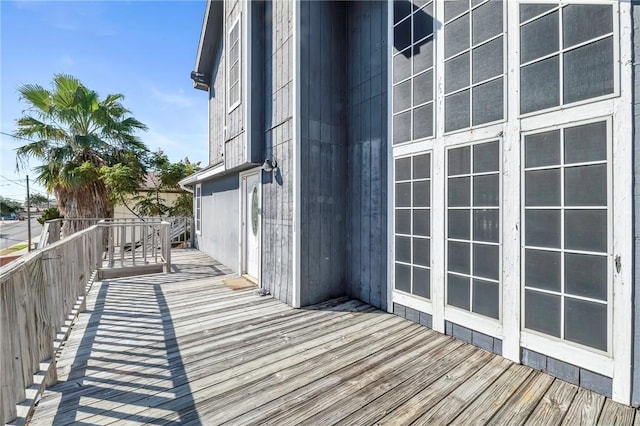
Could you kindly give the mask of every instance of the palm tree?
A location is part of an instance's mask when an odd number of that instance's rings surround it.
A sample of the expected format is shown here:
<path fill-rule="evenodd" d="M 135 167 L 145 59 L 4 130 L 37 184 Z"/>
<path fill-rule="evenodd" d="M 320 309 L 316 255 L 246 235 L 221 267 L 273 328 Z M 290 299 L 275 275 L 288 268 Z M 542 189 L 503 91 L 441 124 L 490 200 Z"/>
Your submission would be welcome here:
<path fill-rule="evenodd" d="M 52 82 L 52 90 L 48 90 L 39 85 L 28 84 L 19 87 L 20 98 L 30 106 L 24 116 L 18 119 L 14 137 L 30 140 L 27 144 L 17 148 L 17 155 L 22 164 L 31 157 L 43 163 L 35 168 L 37 174 L 36 180 L 56 195 L 61 213 L 66 219 L 112 217 L 113 209 L 109 199 L 109 189 L 101 177 L 103 168 L 120 163 L 128 163 L 138 172 L 131 178 L 139 180 L 145 174 L 141 160 L 148 150 L 135 132 L 147 130 L 145 125 L 133 117 L 121 102 L 124 98 L 122 94 L 109 95 L 103 99 L 94 91 L 88 89 L 77 79 L 68 75 L 56 74 Z M 79 221 L 66 221 L 62 233 L 66 235 L 77 231 Z"/>

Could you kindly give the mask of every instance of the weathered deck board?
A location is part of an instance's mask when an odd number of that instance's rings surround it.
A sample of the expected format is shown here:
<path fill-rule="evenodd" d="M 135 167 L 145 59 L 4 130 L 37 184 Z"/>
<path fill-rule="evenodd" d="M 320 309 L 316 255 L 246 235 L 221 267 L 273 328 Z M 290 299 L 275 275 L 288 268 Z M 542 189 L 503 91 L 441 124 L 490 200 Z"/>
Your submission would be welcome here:
<path fill-rule="evenodd" d="M 571 384 L 560 380 L 555 380 L 549 388 L 528 419 L 527 424 L 544 426 L 560 424 L 564 418 L 577 392 L 577 386 Z"/>
<path fill-rule="evenodd" d="M 499 358 L 494 358 L 469 379 L 465 386 L 460 386 L 439 403 L 417 420 L 415 424 L 423 424 L 427 425 L 438 424 L 448 424 L 462 411 L 472 402 L 477 398 L 478 389 L 482 389 L 487 387 L 503 374 L 510 364 L 507 360 Z"/>
<path fill-rule="evenodd" d="M 602 410 L 606 398 L 603 396 L 589 391 L 585 389 L 581 388 L 578 392 L 562 423 L 564 425 L 584 425 L 584 426 L 596 424 L 599 415 Z"/>
<path fill-rule="evenodd" d="M 614 403 L 612 400 L 607 399 L 598 419 L 597 424 L 607 425 L 607 426 L 630 425 L 634 419 L 634 414 L 637 418 L 637 412 L 633 408 Z"/>
<path fill-rule="evenodd" d="M 533 372 L 520 387 L 490 420 L 487 424 L 498 426 L 508 424 L 513 426 L 524 424 L 531 413 L 535 408 L 554 380 L 554 378 L 546 374 L 539 372 Z"/>
<path fill-rule="evenodd" d="M 58 361 L 59 383 L 46 391 L 32 421 L 32 425 L 95 424 L 276 424 L 443 424 L 632 424 L 636 412 L 598 395 L 491 354 L 398 317 L 376 310 L 362 302 L 341 298 L 307 309 L 295 310 L 271 298 L 258 296 L 253 290 L 231 290 L 222 283 L 230 271 L 196 251 L 174 251 L 174 274 L 123 278 L 95 283 L 87 299 L 87 311 L 80 315 Z"/>

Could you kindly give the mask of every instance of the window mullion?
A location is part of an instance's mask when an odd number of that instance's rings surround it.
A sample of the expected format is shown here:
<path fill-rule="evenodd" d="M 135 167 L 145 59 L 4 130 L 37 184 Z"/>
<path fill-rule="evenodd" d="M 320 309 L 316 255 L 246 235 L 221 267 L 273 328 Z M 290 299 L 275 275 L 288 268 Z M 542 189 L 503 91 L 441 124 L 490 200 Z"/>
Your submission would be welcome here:
<path fill-rule="evenodd" d="M 564 181 L 565 169 L 564 130 L 560 132 L 560 215 L 560 295 L 560 338 L 565 340 L 565 301 L 566 297 L 565 288 L 565 208 L 565 186 Z"/>
<path fill-rule="evenodd" d="M 563 24 L 563 14 L 564 6 L 560 6 L 558 15 L 559 29 L 559 53 L 558 51 L 559 59 L 559 95 L 560 105 L 564 105 L 564 57 Z M 564 302 L 564 296 L 563 299 Z"/>

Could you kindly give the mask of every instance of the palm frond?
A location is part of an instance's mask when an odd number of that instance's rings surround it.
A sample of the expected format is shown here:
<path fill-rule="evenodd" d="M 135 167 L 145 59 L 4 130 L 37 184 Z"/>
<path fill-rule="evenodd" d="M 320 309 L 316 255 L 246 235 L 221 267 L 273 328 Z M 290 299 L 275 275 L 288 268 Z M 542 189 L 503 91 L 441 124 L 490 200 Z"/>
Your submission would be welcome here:
<path fill-rule="evenodd" d="M 58 142 L 63 141 L 68 137 L 64 131 L 64 130 L 52 124 L 47 123 L 30 116 L 25 116 L 16 120 L 17 128 L 13 135 L 19 138 L 33 138 L 44 139 Z"/>
<path fill-rule="evenodd" d="M 51 92 L 39 85 L 33 84 L 26 84 L 18 87 L 18 91 L 20 94 L 20 98 L 28 103 L 31 109 L 37 110 L 45 113 L 49 113 L 52 101 L 52 96 Z"/>
<path fill-rule="evenodd" d="M 56 184 L 59 171 L 54 167 L 50 164 L 33 167 L 33 169 L 37 174 L 35 178 L 35 182 L 45 187 L 48 192 L 53 192 Z"/>
<path fill-rule="evenodd" d="M 19 158 L 24 158 L 33 157 L 39 159 L 46 159 L 48 152 L 50 148 L 49 140 L 41 140 L 39 141 L 35 141 L 19 147 L 15 149 L 16 153 Z"/>
<path fill-rule="evenodd" d="M 53 99 L 54 103 L 60 107 L 67 108 L 73 106 L 77 89 L 82 86 L 79 80 L 72 76 L 64 74 L 57 74 L 54 76 L 53 83 L 54 88 Z"/>

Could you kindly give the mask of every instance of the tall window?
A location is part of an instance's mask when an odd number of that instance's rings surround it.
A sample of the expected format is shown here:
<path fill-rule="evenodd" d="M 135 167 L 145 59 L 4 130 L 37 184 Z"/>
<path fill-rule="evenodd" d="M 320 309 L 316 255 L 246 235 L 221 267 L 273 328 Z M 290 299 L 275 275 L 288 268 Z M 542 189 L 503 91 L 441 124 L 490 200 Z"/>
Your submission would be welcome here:
<path fill-rule="evenodd" d="M 434 67 L 433 16 L 433 1 L 413 2 L 406 0 L 395 0 L 394 5 L 393 107 L 393 144 L 401 143 L 433 136 L 434 120 Z"/>
<path fill-rule="evenodd" d="M 227 80 L 228 88 L 228 99 L 229 109 L 231 110 L 240 104 L 241 90 L 240 84 L 241 80 L 240 33 L 240 19 L 239 16 L 235 23 L 230 30 L 228 40 L 228 64 L 229 75 Z"/>
<path fill-rule="evenodd" d="M 447 153 L 447 304 L 462 309 L 496 319 L 500 317 L 500 229 L 500 145 L 499 140 L 462 147 L 449 149 Z"/>
<path fill-rule="evenodd" d="M 431 227 L 431 153 L 401 158 L 395 160 L 395 289 L 426 298 L 430 298 Z"/>
<path fill-rule="evenodd" d="M 520 109 L 523 114 L 613 93 L 614 89 L 614 67 L 613 14 L 612 5 L 592 4 L 520 4 L 520 82 L 521 96 Z"/>
<path fill-rule="evenodd" d="M 504 36 L 503 4 L 501 0 L 480 1 L 476 0 L 444 1 L 444 12 L 445 100 L 445 131 L 452 131 L 504 119 L 504 56 L 503 52 Z"/>
<path fill-rule="evenodd" d="M 195 190 L 195 198 L 194 202 L 195 206 L 195 229 L 196 233 L 201 234 L 201 184 L 197 184 Z"/>
<path fill-rule="evenodd" d="M 525 328 L 604 351 L 608 348 L 608 237 L 608 199 L 610 187 L 608 168 L 608 134 L 606 121 L 588 124 L 524 136 L 524 244 Z"/>

